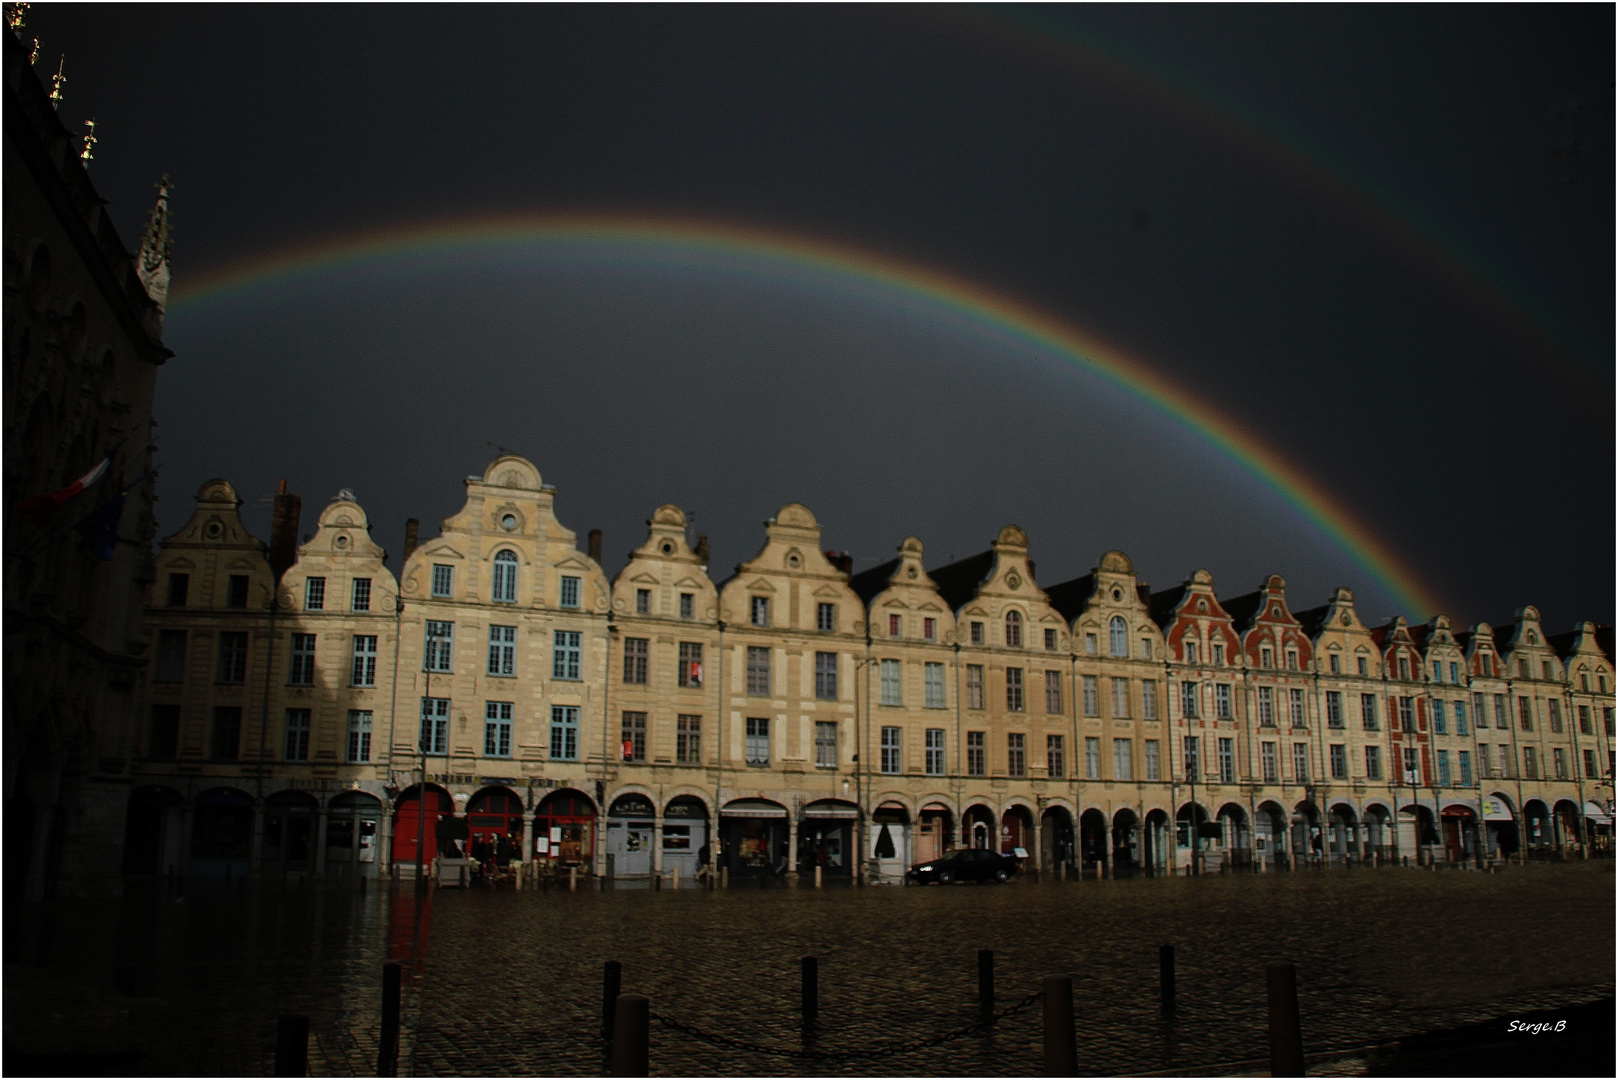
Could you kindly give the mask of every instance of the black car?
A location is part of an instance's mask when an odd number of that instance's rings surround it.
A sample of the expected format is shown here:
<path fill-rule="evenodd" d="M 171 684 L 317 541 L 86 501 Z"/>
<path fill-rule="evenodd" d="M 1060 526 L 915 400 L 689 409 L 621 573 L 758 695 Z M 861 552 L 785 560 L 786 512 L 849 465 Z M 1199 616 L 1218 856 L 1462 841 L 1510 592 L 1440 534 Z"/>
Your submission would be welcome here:
<path fill-rule="evenodd" d="M 961 881 L 1005 881 L 1018 872 L 1020 860 L 1014 855 L 1000 853 L 984 849 L 966 849 L 950 852 L 941 858 L 912 866 L 906 877 L 919 884 L 934 882 L 945 884 Z"/>

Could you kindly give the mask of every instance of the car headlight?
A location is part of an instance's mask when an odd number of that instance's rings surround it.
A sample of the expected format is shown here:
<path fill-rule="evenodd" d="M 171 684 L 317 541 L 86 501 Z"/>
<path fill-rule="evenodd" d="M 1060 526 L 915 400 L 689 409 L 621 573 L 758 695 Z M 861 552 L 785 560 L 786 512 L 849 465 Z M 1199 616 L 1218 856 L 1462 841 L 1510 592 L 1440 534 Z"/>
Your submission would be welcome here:
<path fill-rule="evenodd" d="M 927 864 L 917 867 L 918 872 L 929 872 L 935 868 L 930 864 Z"/>

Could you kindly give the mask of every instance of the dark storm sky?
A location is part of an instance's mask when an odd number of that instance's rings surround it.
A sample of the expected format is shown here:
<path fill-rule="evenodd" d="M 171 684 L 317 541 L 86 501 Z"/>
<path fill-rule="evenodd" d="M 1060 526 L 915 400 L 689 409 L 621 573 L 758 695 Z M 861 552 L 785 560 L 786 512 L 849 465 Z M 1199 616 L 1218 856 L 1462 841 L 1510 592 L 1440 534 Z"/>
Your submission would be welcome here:
<path fill-rule="evenodd" d="M 1500 620 L 1532 601 L 1554 627 L 1613 616 L 1613 7 L 1591 6 L 886 8 L 872 7 L 256 7 L 35 5 L 25 34 L 42 38 L 41 73 L 67 54 L 64 122 L 99 121 L 93 178 L 133 242 L 162 171 L 176 178 L 175 290 L 212 267 L 347 230 L 495 210 L 629 210 L 775 227 L 870 248 L 981 283 L 1108 337 L 1268 439 L 1392 543 L 1461 621 Z M 1296 608 L 1318 605 L 1335 584 L 1356 585 L 1369 620 L 1395 609 L 1368 574 L 1238 468 L 1136 401 L 994 339 L 856 295 L 802 288 L 734 267 L 490 263 L 418 261 L 170 317 L 159 391 L 162 532 L 181 526 L 198 483 L 216 474 L 235 481 L 262 536 L 269 516 L 258 500 L 284 475 L 312 515 L 341 485 L 353 488 L 394 553 L 408 515 L 430 536 L 498 442 L 536 460 L 569 528 L 603 527 L 612 573 L 659 502 L 682 504 L 713 541 L 715 578 L 758 549 L 761 520 L 792 499 L 812 506 L 835 546 L 871 565 L 912 532 L 926 542 L 930 566 L 982 549 L 1006 521 L 1027 527 L 1044 584 L 1087 571 L 1106 548 L 1122 547 L 1156 588 L 1206 566 L 1226 596 L 1283 572 Z M 1555 156 L 1575 102 L 1583 124 L 1572 185 Z"/>

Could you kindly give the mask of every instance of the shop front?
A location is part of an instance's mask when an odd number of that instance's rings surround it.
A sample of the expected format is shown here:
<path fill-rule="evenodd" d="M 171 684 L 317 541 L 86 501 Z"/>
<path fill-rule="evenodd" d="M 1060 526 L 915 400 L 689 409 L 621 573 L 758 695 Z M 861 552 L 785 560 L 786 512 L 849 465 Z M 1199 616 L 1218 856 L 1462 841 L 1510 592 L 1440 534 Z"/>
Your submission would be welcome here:
<path fill-rule="evenodd" d="M 674 799 L 665 807 L 662 843 L 662 867 L 665 872 L 677 869 L 683 881 L 695 882 L 698 871 L 709 862 L 709 830 L 706 807 L 700 800 L 690 796 L 682 796 Z"/>
<path fill-rule="evenodd" d="M 1444 847 L 1446 860 L 1453 863 L 1471 859 L 1474 853 L 1476 842 L 1476 816 L 1473 810 L 1465 806 L 1451 805 L 1443 809 L 1441 815 L 1441 836 Z"/>
<path fill-rule="evenodd" d="M 283 791 L 270 796 L 265 804 L 262 861 L 264 873 L 279 874 L 313 871 L 315 862 L 315 828 L 319 805 L 314 796 L 302 791 Z"/>
<path fill-rule="evenodd" d="M 350 791 L 334 797 L 329 804 L 325 840 L 326 846 L 325 873 L 341 877 L 374 877 L 376 873 L 378 832 L 382 814 L 381 801 L 365 792 Z"/>
<path fill-rule="evenodd" d="M 479 791 L 469 799 L 467 809 L 469 854 L 481 864 L 492 860 L 502 866 L 520 860 L 524 812 L 521 798 L 506 787 L 489 787 Z"/>
<path fill-rule="evenodd" d="M 872 820 L 869 857 L 873 860 L 876 872 L 875 880 L 901 884 L 910 865 L 909 816 L 907 809 L 899 802 L 885 802 L 876 808 Z"/>
<path fill-rule="evenodd" d="M 788 860 L 788 825 L 786 809 L 779 804 L 763 799 L 737 799 L 721 809 L 721 839 L 724 864 L 733 876 L 769 876 L 786 871 Z"/>
<path fill-rule="evenodd" d="M 1613 816 L 1606 808 L 1596 802 L 1587 800 L 1584 805 L 1585 825 L 1590 850 L 1594 853 L 1604 855 L 1611 851 Z"/>
<path fill-rule="evenodd" d="M 189 873 L 196 876 L 243 876 L 249 870 L 253 827 L 253 800 L 247 793 L 233 788 L 215 788 L 199 794 L 194 801 Z M 304 851 L 307 859 L 309 830 L 313 820 L 311 816 L 305 819 L 305 830 L 302 834 Z M 314 799 L 302 796 L 312 808 Z M 268 847 L 265 860 L 268 867 Z"/>
<path fill-rule="evenodd" d="M 577 790 L 563 789 L 550 795 L 540 804 L 535 813 L 533 851 L 535 858 L 562 869 L 578 866 L 588 869 L 594 856 L 595 804 L 585 795 Z"/>
<path fill-rule="evenodd" d="M 429 784 L 423 799 L 419 787 L 413 786 L 402 791 L 396 801 L 393 824 L 392 862 L 396 867 L 407 868 L 412 874 L 419 856 L 425 872 L 429 872 L 433 861 L 439 854 L 438 821 L 453 814 L 453 801 L 446 789 Z"/>
<path fill-rule="evenodd" d="M 854 833 L 860 812 L 855 804 L 841 800 L 818 800 L 805 805 L 799 824 L 797 863 L 798 873 L 811 874 L 818 865 L 824 877 L 849 877 L 853 870 Z"/>
<path fill-rule="evenodd" d="M 621 795 L 609 807 L 606 837 L 606 851 L 610 875 L 625 878 L 649 877 L 653 869 L 653 844 L 655 832 L 655 807 L 647 796 L 636 793 Z"/>
<path fill-rule="evenodd" d="M 1492 856 L 1497 853 L 1502 856 L 1509 857 L 1516 854 L 1519 848 L 1519 833 L 1512 805 L 1508 798 L 1499 792 L 1494 792 L 1482 799 L 1484 825 L 1489 846 L 1484 854 Z"/>
<path fill-rule="evenodd" d="M 921 807 L 916 862 L 930 861 L 942 858 L 953 844 L 952 814 L 946 806 L 938 803 L 931 803 Z"/>
<path fill-rule="evenodd" d="M 180 870 L 184 864 L 181 848 L 183 832 L 183 797 L 171 788 L 153 785 L 134 789 L 128 801 L 123 852 L 123 872 L 129 874 L 163 874 Z M 21 831 L 11 853 L 26 853 L 33 838 L 31 832 Z M 8 821 L 8 826 L 23 819 L 20 815 Z M 247 831 L 251 830 L 250 816 Z"/>

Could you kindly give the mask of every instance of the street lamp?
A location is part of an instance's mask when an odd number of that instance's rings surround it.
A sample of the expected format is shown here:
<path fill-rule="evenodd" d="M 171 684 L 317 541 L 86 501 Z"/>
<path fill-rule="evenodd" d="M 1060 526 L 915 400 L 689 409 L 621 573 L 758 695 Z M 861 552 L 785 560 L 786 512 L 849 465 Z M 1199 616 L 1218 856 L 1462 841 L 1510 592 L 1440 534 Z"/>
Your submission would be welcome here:
<path fill-rule="evenodd" d="M 427 880 L 424 874 L 425 822 L 425 803 L 427 776 L 427 760 L 429 747 L 430 723 L 436 723 L 436 718 L 428 715 L 429 703 L 432 699 L 431 690 L 431 680 L 434 667 L 438 659 L 438 650 L 447 637 L 443 632 L 440 623 L 425 619 L 425 660 L 426 692 L 418 741 L 421 755 L 421 777 L 418 789 L 418 832 L 416 840 L 416 893 L 423 896 L 427 891 Z"/>

